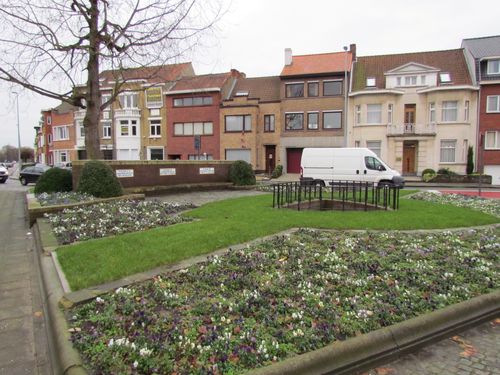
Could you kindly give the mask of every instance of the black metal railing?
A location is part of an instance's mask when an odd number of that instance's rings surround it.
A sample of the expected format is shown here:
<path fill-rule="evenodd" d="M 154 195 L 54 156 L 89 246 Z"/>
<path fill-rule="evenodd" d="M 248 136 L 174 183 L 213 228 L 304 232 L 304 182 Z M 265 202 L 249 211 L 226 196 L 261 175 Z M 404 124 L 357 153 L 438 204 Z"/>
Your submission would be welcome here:
<path fill-rule="evenodd" d="M 331 180 L 326 187 L 316 183 L 290 182 L 273 184 L 273 208 L 296 208 L 297 210 L 308 209 L 331 210 L 353 210 L 390 209 L 397 210 L 399 207 L 399 188 L 390 185 L 367 182 L 336 180 Z"/>

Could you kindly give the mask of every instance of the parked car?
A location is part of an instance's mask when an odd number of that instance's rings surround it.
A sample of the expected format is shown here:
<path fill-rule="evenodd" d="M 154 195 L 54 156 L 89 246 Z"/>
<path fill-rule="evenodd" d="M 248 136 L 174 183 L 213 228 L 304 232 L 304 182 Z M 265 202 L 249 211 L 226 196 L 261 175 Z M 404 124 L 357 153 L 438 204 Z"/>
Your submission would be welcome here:
<path fill-rule="evenodd" d="M 72 169 L 72 163 L 70 162 L 60 162 L 55 164 L 54 167 L 62 168 L 63 169 L 67 169 L 71 171 Z"/>
<path fill-rule="evenodd" d="M 5 183 L 7 181 L 9 174 L 8 170 L 7 169 L 4 165 L 0 165 L 0 183 Z"/>
<path fill-rule="evenodd" d="M 41 175 L 46 171 L 52 167 L 42 164 L 35 164 L 37 165 L 27 167 L 23 169 L 20 173 L 19 179 L 21 184 L 23 185 L 27 185 L 29 183 L 36 183 Z"/>

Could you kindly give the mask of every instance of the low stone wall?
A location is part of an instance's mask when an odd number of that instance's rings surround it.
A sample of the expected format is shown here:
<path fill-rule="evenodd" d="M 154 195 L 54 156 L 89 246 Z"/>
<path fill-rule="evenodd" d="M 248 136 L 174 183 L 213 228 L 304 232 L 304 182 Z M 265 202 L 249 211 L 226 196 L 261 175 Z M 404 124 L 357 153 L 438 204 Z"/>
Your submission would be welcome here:
<path fill-rule="evenodd" d="M 229 161 L 124 161 L 106 160 L 105 162 L 114 170 L 122 185 L 126 189 L 141 187 L 153 187 L 170 186 L 192 184 L 219 183 L 224 183 L 229 182 L 229 168 L 233 162 Z M 74 161 L 72 164 L 73 180 L 73 186 L 77 188 L 83 166 L 86 161 Z"/>

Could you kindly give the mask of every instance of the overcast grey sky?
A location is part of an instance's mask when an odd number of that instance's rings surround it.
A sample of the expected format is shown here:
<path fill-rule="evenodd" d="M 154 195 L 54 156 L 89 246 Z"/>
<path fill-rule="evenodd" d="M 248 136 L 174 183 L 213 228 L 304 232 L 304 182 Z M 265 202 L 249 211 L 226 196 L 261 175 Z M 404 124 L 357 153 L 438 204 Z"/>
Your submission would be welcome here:
<path fill-rule="evenodd" d="M 197 74 L 204 74 L 222 72 L 234 68 L 246 73 L 248 77 L 279 75 L 283 66 L 285 48 L 291 47 L 294 55 L 342 51 L 343 46 L 348 46 L 352 43 L 357 44 L 357 54 L 361 56 L 449 49 L 460 48 L 462 39 L 500 34 L 500 0 L 484 0 L 478 3 L 468 0 L 421 0 L 417 1 L 397 0 L 365 0 L 349 1 L 315 0 L 302 1 L 296 0 L 232 0 L 230 8 L 218 26 L 215 37 L 209 38 L 190 56 L 183 61 L 192 61 Z M 40 117 L 40 110 L 58 105 L 55 101 L 26 92 L 20 91 L 19 97 L 21 140 L 21 145 L 32 147 L 34 139 L 34 128 Z M 4 83 L 0 85 L 0 147 L 7 144 L 17 146 L 16 97 Z M 221 0 L 227 3 L 231 0 Z"/>

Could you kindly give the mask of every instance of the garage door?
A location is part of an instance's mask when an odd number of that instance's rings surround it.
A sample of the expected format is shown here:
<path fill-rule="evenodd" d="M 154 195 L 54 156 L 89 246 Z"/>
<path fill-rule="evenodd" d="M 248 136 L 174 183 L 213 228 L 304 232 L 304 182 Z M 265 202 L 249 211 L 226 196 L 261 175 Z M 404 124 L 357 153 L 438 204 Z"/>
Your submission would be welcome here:
<path fill-rule="evenodd" d="M 300 165 L 302 153 L 303 148 L 287 148 L 287 173 L 300 173 Z"/>
<path fill-rule="evenodd" d="M 231 161 L 242 160 L 248 162 L 246 163 L 251 163 L 251 153 L 249 149 L 226 149 L 225 152 L 225 159 Z"/>

